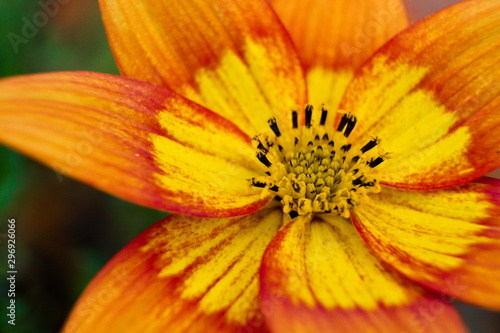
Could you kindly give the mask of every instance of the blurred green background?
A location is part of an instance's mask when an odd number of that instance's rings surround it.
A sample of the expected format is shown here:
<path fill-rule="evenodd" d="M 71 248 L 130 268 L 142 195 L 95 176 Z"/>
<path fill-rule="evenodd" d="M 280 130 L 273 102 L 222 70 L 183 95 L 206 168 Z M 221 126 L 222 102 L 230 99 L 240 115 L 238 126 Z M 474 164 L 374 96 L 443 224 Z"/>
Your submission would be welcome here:
<path fill-rule="evenodd" d="M 8 325 L 3 309 L 0 321 L 0 332 L 58 332 L 72 305 L 90 280 L 109 259 L 143 230 L 168 214 L 136 206 L 105 194 L 54 172 L 0 145 L 0 308 L 7 306 L 6 262 L 6 221 L 10 218 L 16 218 L 16 261 L 18 273 L 16 283 L 16 327 Z M 12 32 L 21 36 L 25 18 L 29 20 L 42 8 L 38 0 L 0 0 L 0 77 L 41 72 L 68 70 L 85 70 L 119 74 L 109 49 L 100 17 L 97 0 L 70 0 L 60 6 L 58 12 L 25 43 L 20 43 L 15 47 L 11 44 Z M 466 305 L 457 304 L 473 333 L 495 333 L 500 331 L 500 315 Z M 412 21 L 455 2 L 451 0 L 408 0 L 407 5 Z M 498 283 L 497 280 L 484 283 Z M 43 4 L 49 0 L 39 0 Z"/>

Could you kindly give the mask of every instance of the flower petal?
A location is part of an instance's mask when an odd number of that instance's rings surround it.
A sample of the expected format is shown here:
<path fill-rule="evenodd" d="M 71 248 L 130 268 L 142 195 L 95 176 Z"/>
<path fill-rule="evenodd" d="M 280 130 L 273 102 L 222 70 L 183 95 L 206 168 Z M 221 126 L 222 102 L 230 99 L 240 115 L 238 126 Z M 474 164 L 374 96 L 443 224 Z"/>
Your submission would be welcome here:
<path fill-rule="evenodd" d="M 435 189 L 458 185 L 479 177 L 500 166 L 500 136 L 496 133 L 500 123 L 500 2 L 493 0 L 479 1 L 465 1 L 433 15 L 408 29 L 392 40 L 371 58 L 358 73 L 348 88 L 340 107 L 358 114 L 358 125 L 352 135 L 365 141 L 367 135 L 378 135 L 383 141 L 384 150 L 400 155 L 377 167 L 381 183 L 395 187 L 414 190 Z"/>
<path fill-rule="evenodd" d="M 262 312 L 270 328 L 276 332 L 451 332 L 463 332 L 464 329 L 458 316 L 450 304 L 427 293 L 379 261 L 366 246 L 350 222 L 338 217 L 327 217 L 328 223 L 320 220 L 309 221 L 304 218 L 296 218 L 279 231 L 265 252 L 261 269 L 261 296 Z"/>
<path fill-rule="evenodd" d="M 224 216 L 248 214 L 260 208 L 266 203 L 259 199 L 259 194 L 249 188 L 247 180 L 256 174 L 260 167 L 248 137 L 229 121 L 163 88 L 142 82 L 117 76 L 83 72 L 71 73 L 54 73 L 11 78 L 0 81 L 0 141 L 46 164 L 54 170 L 78 179 L 102 190 L 133 202 L 159 209 L 211 216 Z"/>
<path fill-rule="evenodd" d="M 88 286 L 73 310 L 65 326 L 64 332 L 187 332 L 223 331 L 227 332 L 250 329 L 254 332 L 265 331 L 259 308 L 258 271 L 264 250 L 280 226 L 282 215 L 281 210 L 264 210 L 254 214 L 236 218 L 212 219 L 172 214 L 143 233 L 113 258 Z"/>
<path fill-rule="evenodd" d="M 167 1 L 145 0 L 138 1 L 118 0 L 100 0 L 102 14 L 109 40 L 120 70 L 124 75 L 164 86 L 230 119 L 251 135 L 258 133 L 272 115 L 289 116 L 289 109 L 305 103 L 306 93 L 303 73 L 297 56 L 289 37 L 276 16 L 264 0 L 245 1 L 241 0 L 173 0 Z"/>
<path fill-rule="evenodd" d="M 435 290 L 461 300 L 500 310 L 500 285 L 486 281 L 500 281 L 500 180 L 484 177 L 477 181 L 451 188 L 440 190 L 411 192 L 388 188 L 384 188 L 380 194 L 372 196 L 370 201 L 355 210 L 353 218 L 356 227 L 365 241 L 378 257 L 409 278 Z"/>
<path fill-rule="evenodd" d="M 299 0 L 269 0 L 291 35 L 306 70 L 309 96 L 309 102 L 318 105 L 325 103 L 330 109 L 336 109 L 344 92 L 356 69 L 390 38 L 408 26 L 408 22 L 402 0 L 379 0 L 361 1 L 339 0 L 334 1 L 314 0 L 305 1 Z"/>

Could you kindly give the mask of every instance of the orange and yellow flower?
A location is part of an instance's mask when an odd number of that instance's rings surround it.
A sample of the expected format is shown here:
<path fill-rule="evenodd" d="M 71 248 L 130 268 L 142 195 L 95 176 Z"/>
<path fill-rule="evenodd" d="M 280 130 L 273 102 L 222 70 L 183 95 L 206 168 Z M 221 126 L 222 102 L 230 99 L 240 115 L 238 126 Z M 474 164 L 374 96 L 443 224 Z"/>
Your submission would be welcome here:
<path fill-rule="evenodd" d="M 48 73 L 0 80 L 0 141 L 68 175 L 134 203 L 176 213 L 150 227 L 113 258 L 89 285 L 66 322 L 64 332 L 185 332 L 229 331 L 246 332 L 464 332 L 464 326 L 449 301 L 457 299 L 493 309 L 500 309 L 500 203 L 500 181 L 482 176 L 500 166 L 500 3 L 495 0 L 470 0 L 446 9 L 408 28 L 404 7 L 399 0 L 348 1 L 344 0 L 175 0 L 161 1 L 99 0 L 111 47 L 123 76 L 83 72 Z"/>

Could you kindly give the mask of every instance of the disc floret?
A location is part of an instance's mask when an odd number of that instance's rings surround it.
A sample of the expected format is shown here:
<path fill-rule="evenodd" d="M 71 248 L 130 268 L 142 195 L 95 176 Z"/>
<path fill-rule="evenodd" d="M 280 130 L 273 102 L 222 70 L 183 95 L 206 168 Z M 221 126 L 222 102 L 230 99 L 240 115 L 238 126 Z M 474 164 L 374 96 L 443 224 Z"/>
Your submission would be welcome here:
<path fill-rule="evenodd" d="M 283 134 L 279 129 L 276 119 L 272 118 L 268 121 L 271 132 L 258 134 L 254 139 L 257 152 L 257 157 L 268 169 L 265 175 L 249 180 L 251 185 L 262 189 L 262 197 L 273 196 L 283 204 L 283 211 L 293 218 L 299 215 L 318 214 L 335 214 L 348 218 L 350 214 L 349 210 L 360 204 L 367 194 L 380 192 L 380 186 L 375 178 L 370 177 L 371 170 L 387 159 L 387 155 L 381 151 L 378 138 L 374 137 L 363 145 L 354 147 L 348 139 L 358 120 L 353 113 L 342 113 L 337 128 L 326 126 L 328 112 L 323 106 L 319 126 L 313 126 L 312 121 L 313 105 L 305 105 L 305 126 L 298 126 L 298 111 L 292 111 L 292 131 Z"/>

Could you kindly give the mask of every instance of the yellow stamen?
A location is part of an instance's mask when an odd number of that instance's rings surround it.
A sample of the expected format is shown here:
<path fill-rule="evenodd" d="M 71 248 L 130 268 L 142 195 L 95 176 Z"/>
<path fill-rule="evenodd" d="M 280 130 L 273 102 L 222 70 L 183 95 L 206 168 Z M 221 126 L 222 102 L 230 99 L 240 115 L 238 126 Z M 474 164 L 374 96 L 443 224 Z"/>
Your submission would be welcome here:
<path fill-rule="evenodd" d="M 250 179 L 251 186 L 262 188 L 262 197 L 272 195 L 283 204 L 283 211 L 293 218 L 299 215 L 318 214 L 329 214 L 340 215 L 346 218 L 350 216 L 349 210 L 358 205 L 368 193 L 380 193 L 380 187 L 376 179 L 369 177 L 370 170 L 388 158 L 381 151 L 378 138 L 372 138 L 363 146 L 353 147 L 348 138 L 356 123 L 355 114 L 343 113 L 337 129 L 325 127 L 328 111 L 323 107 L 319 126 L 315 126 L 312 122 L 313 105 L 305 105 L 305 126 L 297 126 L 297 111 L 292 112 L 293 126 L 291 133 L 281 132 L 275 118 L 269 120 L 270 132 L 257 135 L 254 139 L 257 151 L 257 157 L 268 169 L 265 175 Z"/>

